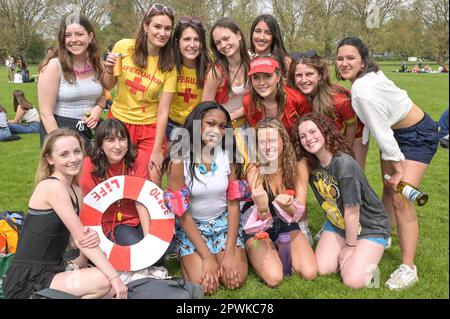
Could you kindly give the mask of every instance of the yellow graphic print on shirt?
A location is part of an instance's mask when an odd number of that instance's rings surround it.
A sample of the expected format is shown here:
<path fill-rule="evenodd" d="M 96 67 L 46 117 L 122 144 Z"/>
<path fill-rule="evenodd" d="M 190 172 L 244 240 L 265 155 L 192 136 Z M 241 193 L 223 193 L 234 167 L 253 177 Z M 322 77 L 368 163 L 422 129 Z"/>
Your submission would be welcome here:
<path fill-rule="evenodd" d="M 321 171 L 315 170 L 312 174 L 314 178 L 313 182 L 316 189 L 323 199 L 322 208 L 326 214 L 327 219 L 335 226 L 345 231 L 345 223 L 344 218 L 342 214 L 337 205 L 337 200 L 340 196 L 340 192 L 337 183 L 333 177 L 328 175 L 325 171 Z"/>

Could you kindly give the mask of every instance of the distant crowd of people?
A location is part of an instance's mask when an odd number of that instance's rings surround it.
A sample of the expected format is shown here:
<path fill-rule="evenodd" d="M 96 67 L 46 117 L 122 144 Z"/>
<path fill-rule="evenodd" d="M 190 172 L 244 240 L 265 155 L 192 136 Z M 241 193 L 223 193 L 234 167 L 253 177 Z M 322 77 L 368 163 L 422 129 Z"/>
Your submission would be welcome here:
<path fill-rule="evenodd" d="M 9 55 L 5 62 L 7 70 L 8 81 L 11 83 L 22 83 L 33 82 L 36 80 L 30 76 L 28 66 L 23 56 L 19 54 L 19 57 L 15 58 Z"/>
<path fill-rule="evenodd" d="M 404 73 L 448 73 L 449 69 L 448 65 L 444 64 L 440 65 L 436 71 L 433 71 L 430 65 L 426 63 L 424 67 L 421 63 L 413 65 L 412 70 L 408 70 L 408 67 L 406 63 L 402 63 L 400 68 L 397 72 Z"/>

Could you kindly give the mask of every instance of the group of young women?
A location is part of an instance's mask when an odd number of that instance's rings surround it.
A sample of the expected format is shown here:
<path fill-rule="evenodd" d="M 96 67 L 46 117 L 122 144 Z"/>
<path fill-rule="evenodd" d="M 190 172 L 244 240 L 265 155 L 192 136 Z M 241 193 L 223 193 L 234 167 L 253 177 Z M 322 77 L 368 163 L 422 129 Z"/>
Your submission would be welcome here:
<path fill-rule="evenodd" d="M 82 193 L 86 194 L 101 181 L 116 175 L 142 176 L 161 186 L 162 175 L 167 173 L 166 206 L 177 214 L 176 241 L 183 277 L 202 286 L 207 294 L 215 293 L 221 284 L 230 289 L 241 287 L 246 281 L 249 261 L 257 274 L 268 286 L 275 287 L 283 280 L 285 261 L 278 251 L 281 235 L 290 237 L 290 270 L 307 280 L 339 271 L 346 286 L 364 288 L 371 279 L 391 236 L 391 223 L 396 221 L 402 252 L 402 263 L 385 284 L 391 289 L 403 289 L 418 280 L 414 259 L 418 240 L 418 226 L 414 206 L 395 190 L 401 180 L 418 186 L 437 148 L 437 128 L 433 121 L 381 72 L 369 55 L 368 47 L 359 38 L 346 38 L 339 43 L 336 53 L 336 76 L 352 83 L 351 92 L 331 82 L 327 62 L 313 50 L 290 55 L 284 47 L 279 27 L 274 17 L 266 14 L 256 18 L 251 29 L 251 45 L 248 51 L 243 32 L 230 18 L 223 18 L 215 23 L 210 34 L 211 57 L 207 49 L 205 30 L 199 17 L 181 17 L 175 26 L 174 9 L 154 3 L 145 15 L 135 38 L 118 41 L 102 65 L 94 30 L 86 17 L 73 15 L 63 20 L 59 34 L 59 46 L 43 63 L 40 70 L 38 93 L 42 119 L 43 147 L 37 175 L 37 185 L 29 204 L 30 210 L 14 261 L 5 279 L 5 295 L 10 298 L 28 297 L 37 286 L 55 288 L 83 297 L 126 297 L 127 290 L 98 247 L 98 235 L 82 226 L 77 216 Z M 110 214 L 103 228 L 109 238 L 123 245 L 130 245 L 140 240 L 151 225 L 147 210 L 138 203 L 119 201 L 109 208 Z M 381 150 L 381 171 L 392 176 L 384 185 L 381 202 L 363 174 L 370 130 Z M 326 218 L 315 252 L 307 225 L 307 195 L 308 182 Z M 83 268 L 87 257 L 97 266 L 63 273 L 63 252 L 70 235 L 82 254 L 75 262 Z M 174 148 L 179 139 L 175 127 L 189 132 L 189 149 L 179 158 L 165 157 L 168 140 Z M 108 120 L 98 124 L 105 105 L 102 89 L 117 88 Z M 267 235 L 248 231 L 242 217 L 245 212 L 266 228 Z M 252 151 L 244 133 L 250 126 L 255 129 L 256 149 Z M 82 278 L 77 288 L 67 284 L 71 276 Z M 201 149 L 196 151 L 194 137 L 200 133 Z M 82 166 L 85 143 L 91 146 Z M 48 247 L 45 251 L 35 249 L 36 245 Z M 258 153 L 253 162 L 247 154 Z M 97 126 L 95 140 L 90 131 Z M 54 246 L 55 234 L 62 237 Z"/>

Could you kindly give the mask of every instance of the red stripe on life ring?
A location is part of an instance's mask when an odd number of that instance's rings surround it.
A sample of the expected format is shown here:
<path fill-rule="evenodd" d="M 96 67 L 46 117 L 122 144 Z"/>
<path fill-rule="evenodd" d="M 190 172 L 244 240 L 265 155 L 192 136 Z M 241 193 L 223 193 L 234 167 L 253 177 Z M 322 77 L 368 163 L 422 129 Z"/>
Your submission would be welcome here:
<path fill-rule="evenodd" d="M 131 260 L 130 255 L 130 246 L 124 246 L 114 245 L 111 251 L 108 259 L 115 269 L 121 271 L 130 271 L 131 266 L 130 261 Z"/>
<path fill-rule="evenodd" d="M 85 226 L 101 226 L 102 212 L 101 212 L 85 203 L 84 203 L 80 213 L 80 219 L 81 223 Z"/>
<path fill-rule="evenodd" d="M 147 180 L 140 178 L 125 176 L 124 191 L 123 198 L 126 198 L 136 200 L 138 199 L 141 191 L 143 187 Z"/>
<path fill-rule="evenodd" d="M 175 219 L 165 219 L 161 220 L 151 220 L 149 234 L 159 238 L 164 241 L 170 243 L 173 237 L 173 232 L 175 223 Z"/>

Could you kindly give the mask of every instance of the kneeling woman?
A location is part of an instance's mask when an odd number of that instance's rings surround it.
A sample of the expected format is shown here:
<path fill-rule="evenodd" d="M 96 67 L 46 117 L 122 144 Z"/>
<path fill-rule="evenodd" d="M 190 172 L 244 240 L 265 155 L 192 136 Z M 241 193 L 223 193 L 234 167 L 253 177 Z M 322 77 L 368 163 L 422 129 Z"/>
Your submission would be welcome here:
<path fill-rule="evenodd" d="M 293 148 L 288 134 L 282 123 L 275 119 L 265 119 L 257 125 L 257 144 L 259 157 L 257 164 L 250 164 L 247 171 L 247 179 L 251 187 L 253 203 L 246 204 L 243 209 L 245 211 L 253 205 L 256 210 L 260 220 L 273 219 L 273 225 L 268 231 L 270 238 L 261 240 L 246 234 L 246 250 L 252 265 L 259 276 L 271 287 L 277 286 L 283 279 L 283 267 L 279 253 L 274 245 L 281 233 L 288 233 L 291 238 L 290 250 L 291 256 L 291 264 L 293 271 L 308 280 L 315 279 L 317 272 L 317 267 L 314 253 L 306 237 L 300 230 L 298 221 L 304 215 L 307 193 L 307 180 L 308 174 L 306 161 L 300 162 L 296 161 Z M 290 218 L 280 218 L 283 213 Z M 255 246 L 255 239 L 261 241 Z"/>
<path fill-rule="evenodd" d="M 207 294 L 213 294 L 219 287 L 219 280 L 229 289 L 239 288 L 246 281 L 248 268 L 240 224 L 240 209 L 238 200 L 227 199 L 227 192 L 229 185 L 239 177 L 240 166 L 234 159 L 230 161 L 229 152 L 234 152 L 235 148 L 234 140 L 232 147 L 225 149 L 225 135 L 226 129 L 232 129 L 230 114 L 219 104 L 213 101 L 207 101 L 199 104 L 186 119 L 184 127 L 189 134 L 189 151 L 183 160 L 173 160 L 169 163 L 168 170 L 167 185 L 168 189 L 165 195 L 167 205 L 174 213 L 178 215 L 176 236 L 178 253 L 181 257 L 181 265 L 184 278 L 192 282 L 201 284 Z M 177 203 L 190 203 L 190 207 L 176 208 Z M 179 146 L 177 141 L 172 148 L 172 155 Z M 195 147 L 198 142 L 201 146 L 197 152 Z M 201 137 L 201 142 L 196 140 L 196 136 Z M 232 140 L 232 130 L 229 134 Z"/>
<path fill-rule="evenodd" d="M 78 180 L 83 160 L 83 143 L 78 133 L 65 129 L 56 129 L 47 135 L 41 153 L 36 176 L 36 187 L 29 201 L 29 211 L 21 233 L 15 257 L 6 275 L 4 282 L 5 297 L 9 299 L 28 299 L 37 289 L 51 288 L 85 298 L 100 298 L 111 297 L 115 294 L 117 298 L 127 298 L 127 288 L 121 280 L 118 273 L 108 261 L 105 255 L 98 246 L 98 235 L 96 244 L 90 245 L 86 235 L 86 228 L 81 223 L 78 216 L 80 210 L 81 196 Z M 96 266 L 67 272 L 63 259 L 64 252 L 69 243 L 70 236 L 81 252 L 81 258 L 76 261 L 78 266 L 87 265 L 86 257 Z"/>
<path fill-rule="evenodd" d="M 328 117 L 314 113 L 310 113 L 298 121 L 298 129 L 294 136 L 295 146 L 298 158 L 307 158 L 310 173 L 309 182 L 317 200 L 325 212 L 327 220 L 322 234 L 316 248 L 316 255 L 319 274 L 323 275 L 335 273 L 339 270 L 345 285 L 351 288 L 365 288 L 370 281 L 387 245 L 387 240 L 390 235 L 390 225 L 387 213 L 382 203 L 370 186 L 368 181 L 357 162 L 352 156 L 352 152 L 343 135 L 338 132 Z"/>
<path fill-rule="evenodd" d="M 81 184 L 83 195 L 87 194 L 95 187 L 102 182 L 114 176 L 127 175 L 141 177 L 149 180 L 149 174 L 148 167 L 145 163 L 139 159 L 144 155 L 142 150 L 136 154 L 134 145 L 131 143 L 130 136 L 127 129 L 123 123 L 116 119 L 109 119 L 102 122 L 98 128 L 96 134 L 96 139 L 89 151 L 89 156 L 85 158 L 83 165 L 83 171 L 81 180 Z M 109 239 L 120 245 L 125 246 L 133 245 L 142 240 L 149 230 L 150 226 L 150 218 L 146 208 L 141 204 L 129 199 L 121 199 L 109 207 L 106 211 L 102 220 L 102 225 L 104 232 Z"/>

